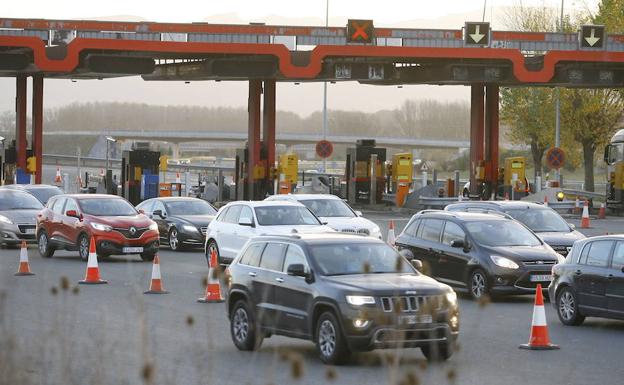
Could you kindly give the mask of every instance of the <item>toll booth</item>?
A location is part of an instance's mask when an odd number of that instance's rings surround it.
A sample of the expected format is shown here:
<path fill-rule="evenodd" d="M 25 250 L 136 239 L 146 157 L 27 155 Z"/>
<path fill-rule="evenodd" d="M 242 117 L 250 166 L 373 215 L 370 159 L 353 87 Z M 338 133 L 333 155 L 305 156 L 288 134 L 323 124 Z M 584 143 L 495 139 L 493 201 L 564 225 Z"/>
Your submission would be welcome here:
<path fill-rule="evenodd" d="M 412 153 L 398 153 L 393 155 L 392 162 L 392 166 L 391 181 L 392 191 L 396 193 L 396 203 L 398 207 L 402 207 L 405 200 L 409 192 L 409 190 L 413 180 L 413 162 Z"/>
<path fill-rule="evenodd" d="M 375 140 L 358 140 L 355 147 L 347 149 L 345 173 L 345 178 L 347 181 L 347 200 L 351 203 L 363 203 L 367 204 L 371 202 L 372 174 L 374 172 L 376 181 L 375 188 L 375 203 L 381 203 L 385 182 L 385 176 L 386 148 L 377 148 Z M 372 169 L 371 158 L 376 155 L 376 161 L 375 168 Z"/>
<path fill-rule="evenodd" d="M 505 159 L 504 166 L 503 194 L 510 199 L 518 200 L 526 196 L 530 191 L 530 187 L 526 175 L 526 159 L 523 157 L 511 157 Z"/>
<path fill-rule="evenodd" d="M 296 188 L 298 179 L 298 156 L 295 154 L 284 154 L 279 157 L 279 165 L 278 169 L 279 175 L 279 194 L 287 194 L 292 192 Z"/>
<path fill-rule="evenodd" d="M 261 145 L 260 155 L 260 159 L 257 166 L 252 170 L 248 170 L 249 158 L 248 160 L 249 153 L 248 148 L 240 149 L 236 149 L 235 168 L 235 196 L 237 200 L 263 200 L 269 194 L 273 194 L 273 177 L 267 178 L 267 151 L 266 146 Z M 272 171 L 275 165 L 270 165 Z M 249 188 L 253 183 L 253 189 Z"/>
<path fill-rule="evenodd" d="M 130 151 L 123 151 L 122 158 L 122 175 L 121 179 L 122 185 L 122 196 L 135 205 L 146 199 L 158 197 L 159 193 L 159 178 L 160 152 L 150 151 L 148 146 L 142 145 Z"/>

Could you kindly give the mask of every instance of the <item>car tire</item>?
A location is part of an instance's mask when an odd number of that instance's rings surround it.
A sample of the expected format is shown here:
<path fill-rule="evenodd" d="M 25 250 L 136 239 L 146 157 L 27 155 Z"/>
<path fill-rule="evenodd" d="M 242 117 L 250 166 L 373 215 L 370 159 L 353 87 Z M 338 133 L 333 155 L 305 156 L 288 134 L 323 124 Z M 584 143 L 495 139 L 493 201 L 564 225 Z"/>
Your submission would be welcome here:
<path fill-rule="evenodd" d="M 566 325 L 573 326 L 577 326 L 583 323 L 585 316 L 581 314 L 578 308 L 578 303 L 576 294 L 572 288 L 568 287 L 564 287 L 556 294 L 556 305 L 557 313 L 561 322 Z"/>
<path fill-rule="evenodd" d="M 427 345 L 421 347 L 421 351 L 428 361 L 432 362 L 441 361 L 445 361 L 449 359 L 452 355 L 454 351 L 454 343 L 448 341 L 446 342 L 434 343 Z"/>
<path fill-rule="evenodd" d="M 235 304 L 232 310 L 230 318 L 230 325 L 231 337 L 234 344 L 239 350 L 246 351 L 252 351 L 256 350 L 261 346 L 263 339 L 263 335 L 259 332 L 259 328 L 252 310 L 245 300 L 238 300 Z"/>
<path fill-rule="evenodd" d="M 140 256 L 143 261 L 150 262 L 154 260 L 156 253 L 152 252 L 142 252 L 144 253 L 140 253 Z"/>
<path fill-rule="evenodd" d="M 320 315 L 316 323 L 315 334 L 315 342 L 318 354 L 323 363 L 333 365 L 338 365 L 347 362 L 350 357 L 351 353 L 347 345 L 336 316 L 331 311 L 326 311 Z"/>
<path fill-rule="evenodd" d="M 178 236 L 178 232 L 177 228 L 173 227 L 169 230 L 168 235 L 168 239 L 167 239 L 169 247 L 173 251 L 178 251 L 182 249 Z"/>
<path fill-rule="evenodd" d="M 211 250 L 215 250 L 217 254 L 217 265 L 221 265 L 221 260 L 218 246 L 215 240 L 210 240 L 206 248 L 206 250 L 205 254 L 208 266 L 210 267 L 210 258 Z"/>
<path fill-rule="evenodd" d="M 90 244 L 90 239 L 87 234 L 82 233 L 78 238 L 77 246 L 78 248 L 79 255 L 82 261 L 88 261 L 89 252 Z"/>
<path fill-rule="evenodd" d="M 55 250 L 53 246 L 51 246 L 47 233 L 44 231 L 40 231 L 40 232 L 37 238 L 38 242 L 38 248 L 40 255 L 44 258 L 51 258 L 54 254 Z"/>
<path fill-rule="evenodd" d="M 476 300 L 480 300 L 484 298 L 484 296 L 489 296 L 490 294 L 488 278 L 486 273 L 482 269 L 478 268 L 472 271 L 468 279 L 467 286 L 470 295 L 472 299 Z"/>

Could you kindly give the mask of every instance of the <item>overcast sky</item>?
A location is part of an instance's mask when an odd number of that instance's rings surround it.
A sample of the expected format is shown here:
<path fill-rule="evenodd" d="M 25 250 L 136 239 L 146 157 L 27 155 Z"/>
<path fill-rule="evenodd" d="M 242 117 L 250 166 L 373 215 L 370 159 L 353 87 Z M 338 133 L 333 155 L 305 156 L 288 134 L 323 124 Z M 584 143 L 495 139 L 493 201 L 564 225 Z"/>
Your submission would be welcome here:
<path fill-rule="evenodd" d="M 324 24 L 326 0 L 199 0 L 191 1 L 117 0 L 93 1 L 59 0 L 40 0 L 18 1 L 2 0 L 0 17 L 23 18 L 70 19 L 106 18 L 113 20 L 146 20 L 160 22 L 183 22 L 204 21 L 230 23 L 262 22 L 296 24 Z M 193 82 L 189 84 L 178 82 L 145 82 L 138 78 L 95 81 L 45 80 L 45 107 L 56 107 L 73 102 L 104 101 L 141 102 L 166 105 L 246 106 L 247 91 L 246 84 L 238 82 Z M 481 19 L 484 3 L 480 0 L 339 0 L 329 0 L 329 25 L 344 25 L 348 18 L 373 19 L 376 26 L 397 26 L 417 28 L 460 28 L 465 20 Z M 407 86 L 403 88 L 364 86 L 354 83 L 329 85 L 329 109 L 338 109 L 372 111 L 396 108 L 406 99 L 468 100 L 469 88 L 459 86 Z M 322 108 L 322 85 L 282 83 L 278 85 L 278 108 L 305 115 Z M 487 0 L 485 17 L 497 30 L 498 17 L 502 7 L 521 4 L 560 7 L 561 0 Z M 0 111 L 14 108 L 15 87 L 14 79 L 0 79 Z M 565 0 L 566 10 L 585 8 L 593 9 L 598 0 Z"/>

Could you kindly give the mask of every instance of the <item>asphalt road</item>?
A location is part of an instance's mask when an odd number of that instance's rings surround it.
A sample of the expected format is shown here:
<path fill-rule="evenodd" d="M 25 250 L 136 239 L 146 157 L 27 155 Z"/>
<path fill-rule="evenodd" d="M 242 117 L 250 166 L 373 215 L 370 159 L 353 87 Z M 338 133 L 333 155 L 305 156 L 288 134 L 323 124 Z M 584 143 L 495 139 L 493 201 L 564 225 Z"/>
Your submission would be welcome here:
<path fill-rule="evenodd" d="M 357 355 L 346 367 L 329 367 L 320 363 L 311 342 L 277 337 L 268 338 L 257 353 L 239 352 L 232 344 L 223 304 L 201 304 L 194 301 L 203 294 L 202 281 L 208 272 L 202 252 L 174 252 L 164 249 L 160 252 L 164 286 L 171 293 L 166 295 L 143 295 L 149 284 L 151 264 L 141 262 L 138 257 L 116 257 L 100 263 L 101 276 L 109 281 L 108 285 L 85 286 L 76 284 L 84 275 L 86 263 L 80 261 L 76 253 L 58 252 L 53 259 L 42 259 L 32 247 L 29 254 L 34 277 L 14 277 L 20 250 L 0 249 L 0 384 L 237 384 L 398 384 L 603 384 L 619 384 L 624 374 L 621 357 L 624 340 L 624 322 L 591 318 L 579 327 L 565 327 L 558 320 L 555 312 L 547 303 L 546 312 L 552 341 L 562 346 L 559 351 L 524 351 L 517 347 L 528 340 L 532 311 L 532 297 L 515 296 L 484 305 L 460 298 L 462 328 L 460 338 L 460 350 L 446 363 L 428 365 L 418 349 L 378 351 Z M 624 219 L 592 221 L 593 228 L 585 231 L 592 235 L 624 231 Z M 367 215 L 385 228 L 389 219 L 394 219 L 399 232 L 408 219 L 391 213 L 370 213 Z M 63 276 L 68 284 L 64 291 Z"/>

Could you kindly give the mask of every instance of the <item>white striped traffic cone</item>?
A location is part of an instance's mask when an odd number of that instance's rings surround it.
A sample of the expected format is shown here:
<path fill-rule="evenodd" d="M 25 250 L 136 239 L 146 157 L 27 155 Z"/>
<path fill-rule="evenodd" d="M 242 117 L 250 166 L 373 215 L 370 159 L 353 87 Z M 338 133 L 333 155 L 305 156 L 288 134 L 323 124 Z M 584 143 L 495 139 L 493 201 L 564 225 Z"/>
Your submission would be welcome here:
<path fill-rule="evenodd" d="M 169 292 L 164 290 L 162 284 L 159 257 L 160 256 L 156 255 L 153 261 L 153 265 L 150 286 L 148 291 L 144 292 L 144 294 L 166 294 Z"/>
<path fill-rule="evenodd" d="M 61 174 L 60 169 L 60 167 L 57 167 L 56 173 L 54 181 L 54 185 L 55 184 L 59 185 L 63 183 Z"/>
<path fill-rule="evenodd" d="M 204 297 L 198 299 L 197 302 L 204 303 L 216 303 L 225 301 L 222 295 L 220 281 L 218 275 L 217 277 L 218 262 L 216 250 L 211 251 L 208 277 L 206 289 Z"/>
<path fill-rule="evenodd" d="M 395 235 L 394 224 L 393 220 L 391 220 L 389 226 L 389 228 L 387 238 L 387 244 L 388 244 L 393 247 L 395 247 L 395 243 L 396 239 Z"/>
<path fill-rule="evenodd" d="M 105 280 L 100 279 L 99 269 L 98 265 L 96 249 L 94 237 L 91 237 L 89 251 L 87 267 L 85 278 L 84 280 L 79 281 L 79 284 L 106 284 L 109 283 Z"/>
<path fill-rule="evenodd" d="M 581 224 L 581 228 L 590 228 L 590 224 L 589 211 L 588 202 L 589 201 L 585 200 L 582 213 Z"/>
<path fill-rule="evenodd" d="M 28 258 L 28 254 L 26 241 L 23 240 L 21 244 L 20 254 L 20 258 L 18 271 L 13 275 L 18 276 L 31 276 L 35 274 L 31 272 Z"/>
<path fill-rule="evenodd" d="M 559 346 L 551 343 L 549 337 L 542 292 L 542 288 L 541 284 L 538 284 L 536 290 L 536 294 L 532 320 L 532 325 L 529 342 L 525 344 L 520 345 L 519 348 L 533 350 L 550 350 L 559 349 Z"/>
<path fill-rule="evenodd" d="M 177 171 L 176 176 L 175 183 L 181 183 L 180 173 L 178 172 Z"/>

